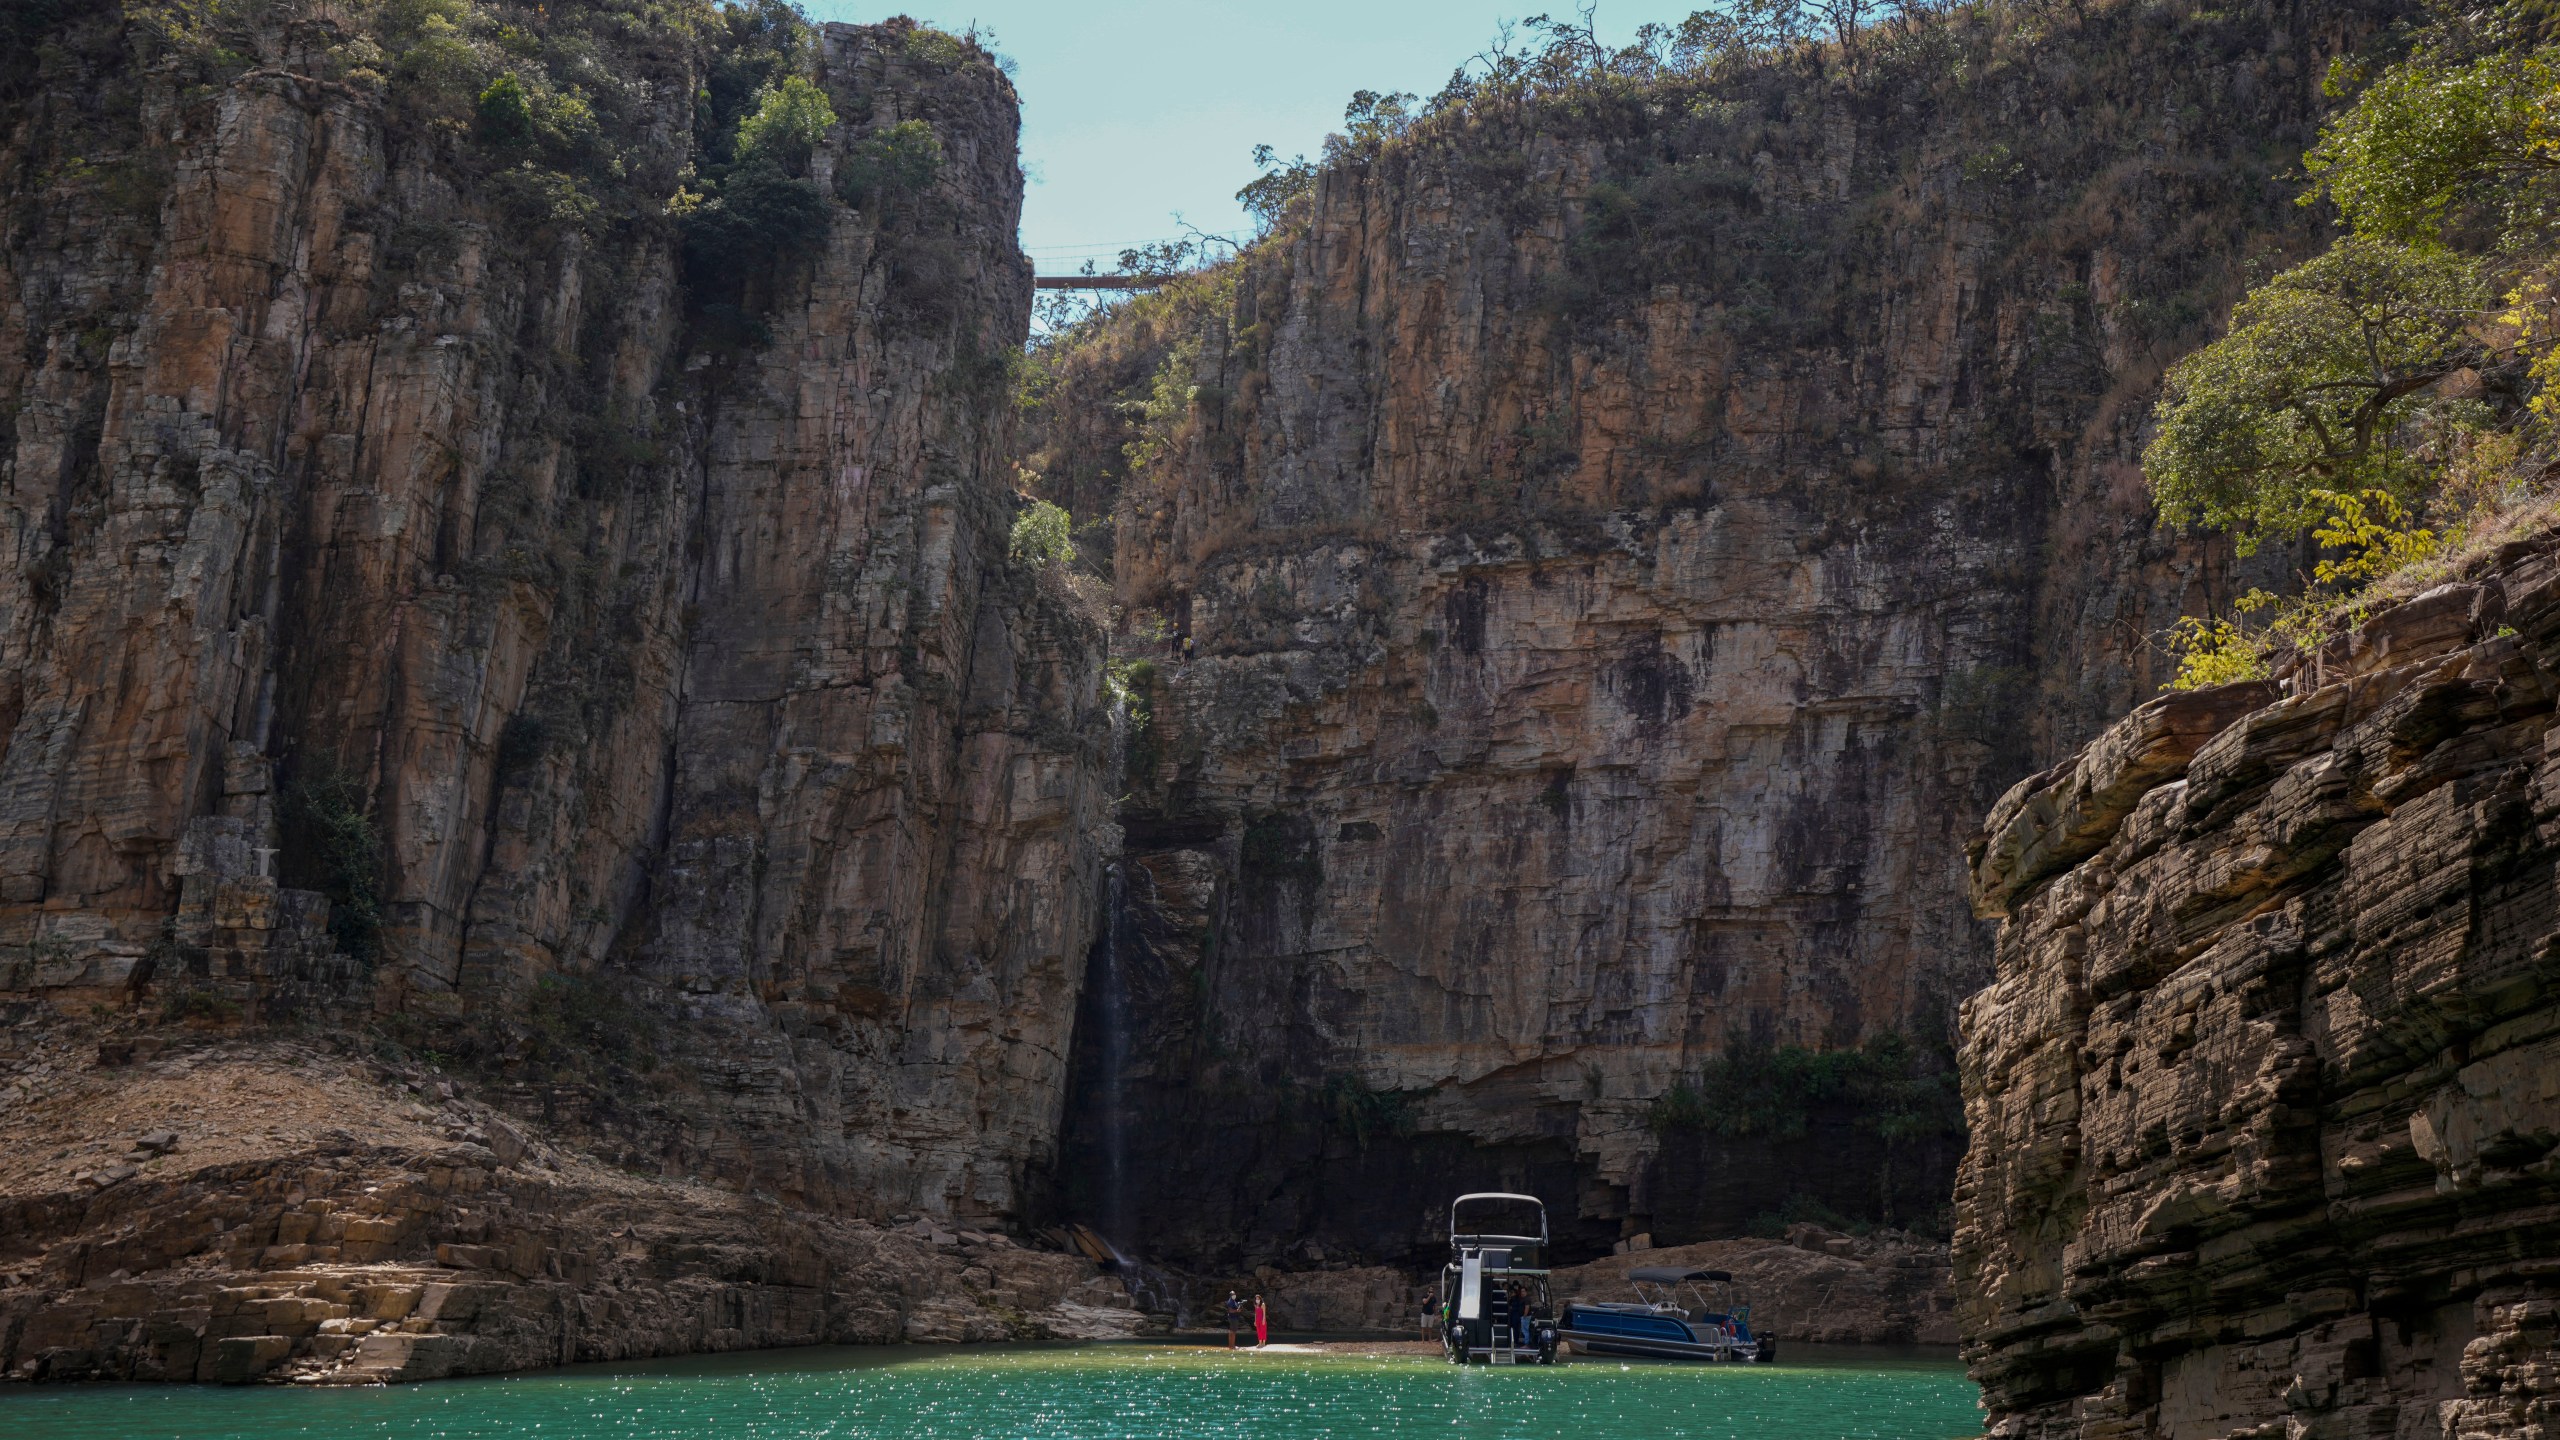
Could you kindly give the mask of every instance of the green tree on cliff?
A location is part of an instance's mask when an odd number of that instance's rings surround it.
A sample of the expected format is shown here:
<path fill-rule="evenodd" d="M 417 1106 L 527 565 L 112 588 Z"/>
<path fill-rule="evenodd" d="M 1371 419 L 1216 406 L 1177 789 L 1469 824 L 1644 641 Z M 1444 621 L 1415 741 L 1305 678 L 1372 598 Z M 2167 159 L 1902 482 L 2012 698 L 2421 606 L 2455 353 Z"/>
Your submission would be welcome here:
<path fill-rule="evenodd" d="M 2235 308 L 2227 335 L 2184 358 L 2167 373 L 2144 466 L 2164 523 L 2229 531 L 2246 554 L 2264 540 L 2308 536 L 2321 551 L 2306 599 L 2286 604 L 2253 592 L 2227 617 L 2185 621 L 2171 637 L 2183 686 L 2261 673 L 2267 649 L 2322 634 L 2320 618 L 2389 573 L 2425 565 L 2541 493 L 2560 396 L 2560 304 L 2551 291 L 2560 250 L 2560 48 L 2545 38 L 2540 12 L 2521 3 L 2494 14 L 2443 14 L 2407 58 L 2375 75 L 2305 157 L 2313 182 L 2302 203 L 2333 206 L 2343 233 L 2326 251 L 2257 285 Z M 2333 94 L 2365 78 L 2342 62 L 2330 77 Z M 2239 617 L 2254 611 L 2273 616 L 2256 627 Z"/>
<path fill-rule="evenodd" d="M 1044 500 L 1033 500 L 1017 514 L 1010 531 L 1008 553 L 1014 563 L 1034 568 L 1071 564 L 1077 555 L 1071 538 L 1072 520 L 1062 507 Z"/>
<path fill-rule="evenodd" d="M 1236 192 L 1235 199 L 1253 217 L 1259 230 L 1266 233 L 1276 226 L 1290 203 L 1314 190 L 1319 167 L 1302 154 L 1282 163 L 1273 147 L 1265 144 L 1254 147 L 1252 161 L 1263 173 Z"/>
<path fill-rule="evenodd" d="M 782 261 L 812 249 L 826 235 L 829 209 L 825 193 L 808 176 L 815 150 L 838 120 L 824 90 L 800 74 L 786 74 L 751 91 L 725 136 L 716 133 L 722 122 L 719 86 L 705 91 L 714 133 L 705 149 L 732 157 L 700 177 L 701 191 L 681 188 L 668 207 L 682 222 L 689 275 L 699 297 L 721 305 L 744 297 L 749 284 Z M 802 48 L 798 34 L 785 24 L 775 34 L 775 64 Z"/>
<path fill-rule="evenodd" d="M 804 77 L 794 75 L 759 91 L 757 108 L 739 122 L 734 145 L 740 165 L 767 164 L 792 174 L 805 174 L 815 149 L 837 119 L 825 92 Z"/>
<path fill-rule="evenodd" d="M 2433 438 L 2492 421 L 2486 406 L 2441 382 L 2484 357 L 2472 330 L 2494 298 L 2479 261 L 2438 246 L 2414 246 L 2356 234 L 2252 291 L 2236 306 L 2228 335 L 2182 360 L 2169 374 L 2146 464 L 2164 522 L 2232 531 L 2246 553 L 2265 535 L 2299 535 L 2335 511 L 2339 495 L 2378 491 L 2404 500 L 2422 493 L 2435 472 Z"/>

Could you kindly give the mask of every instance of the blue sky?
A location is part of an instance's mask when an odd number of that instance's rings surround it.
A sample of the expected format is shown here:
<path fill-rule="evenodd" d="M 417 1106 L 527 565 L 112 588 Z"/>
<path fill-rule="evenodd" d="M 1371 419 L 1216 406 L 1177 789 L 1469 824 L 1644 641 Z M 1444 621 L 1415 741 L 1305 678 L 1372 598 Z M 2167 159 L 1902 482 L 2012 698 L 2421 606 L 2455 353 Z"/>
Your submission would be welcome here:
<path fill-rule="evenodd" d="M 1499 22 L 1544 10 L 1569 12 L 1573 0 L 1088 0 L 955 0 L 903 7 L 839 0 L 802 0 L 812 19 L 868 22 L 905 12 L 955 32 L 975 22 L 1018 67 L 1028 178 L 1022 240 L 1042 273 L 1072 273 L 1087 254 L 1108 270 L 1121 246 L 1180 234 L 1174 214 L 1208 232 L 1243 232 L 1249 224 L 1231 196 L 1256 173 L 1249 156 L 1256 143 L 1314 155 L 1358 88 L 1434 93 L 1459 63 L 1488 44 Z M 1604 0 L 1597 15 L 1603 40 L 1622 43 L 1645 21 L 1677 21 L 1704 0 Z"/>

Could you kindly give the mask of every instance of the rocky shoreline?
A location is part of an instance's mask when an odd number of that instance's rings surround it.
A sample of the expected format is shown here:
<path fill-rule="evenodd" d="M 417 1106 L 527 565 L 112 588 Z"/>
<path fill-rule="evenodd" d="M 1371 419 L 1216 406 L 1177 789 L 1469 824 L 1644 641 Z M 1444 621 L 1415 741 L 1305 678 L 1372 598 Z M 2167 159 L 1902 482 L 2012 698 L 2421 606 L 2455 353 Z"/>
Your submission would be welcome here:
<path fill-rule="evenodd" d="M 1892 1230 L 1852 1235 L 1800 1223 L 1781 1238 L 1734 1238 L 1659 1249 L 1647 1248 L 1553 1269 L 1549 1283 L 1556 1300 L 1629 1298 L 1627 1272 L 1646 1265 L 1726 1270 L 1735 1276 L 1764 1325 L 1788 1340 L 1843 1344 L 1956 1344 L 1949 1250 L 1944 1243 Z M 1290 1269 L 1267 1265 L 1237 1275 L 1159 1276 L 1131 1288 L 1175 1327 L 1197 1331 L 1216 1329 L 1225 1294 L 1265 1297 L 1275 1330 L 1313 1334 L 1417 1334 L 1432 1299 L 1433 1272 L 1387 1266 L 1341 1263 Z"/>
<path fill-rule="evenodd" d="M 798 1210 L 767 1197 L 609 1165 L 423 1071 L 386 1068 L 315 1045 L 204 1043 L 109 1067 L 54 1026 L 8 1057 L 11 1148 L 0 1160 L 0 1375 L 24 1381 L 91 1379 L 376 1383 L 604 1360 L 812 1344 L 1121 1338 L 1150 1326 L 1120 1281 L 1083 1258 L 1025 1248 L 1006 1236 L 913 1217 L 876 1220 Z"/>
<path fill-rule="evenodd" d="M 1139 1280 L 1011 1236 L 914 1216 L 835 1216 L 596 1158 L 593 1135 L 550 1131 L 426 1066 L 368 1060 L 323 1039 L 249 1041 L 43 1023 L 0 1032 L 12 1144 L 0 1164 L 0 1376 L 21 1381 L 112 1380 L 367 1384 L 681 1354 L 818 1344 L 1108 1340 L 1213 1326 L 1226 1289 L 1267 1295 L 1276 1328 L 1292 1333 L 1414 1336 L 1432 1277 L 1392 1267 L 1351 1265 Z M 1613 1256 L 1555 1272 L 1558 1296 L 1619 1294 L 1634 1264 L 1681 1264 L 1734 1270 L 1778 1334 L 1804 1342 L 1952 1342 L 1946 1247 L 1893 1232 L 1856 1238 L 1800 1225 L 1784 1240 L 1731 1240 Z"/>

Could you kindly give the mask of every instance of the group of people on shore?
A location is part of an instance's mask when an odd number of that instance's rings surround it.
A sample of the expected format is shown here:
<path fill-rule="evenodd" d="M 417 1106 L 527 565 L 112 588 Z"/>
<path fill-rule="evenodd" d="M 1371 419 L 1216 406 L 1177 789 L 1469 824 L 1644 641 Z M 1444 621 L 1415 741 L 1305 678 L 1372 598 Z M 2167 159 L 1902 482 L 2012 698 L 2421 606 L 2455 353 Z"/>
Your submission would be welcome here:
<path fill-rule="evenodd" d="M 1229 1349 L 1237 1348 L 1237 1340 L 1245 1305 L 1237 1291 L 1231 1290 L 1224 1304 Z M 1269 1334 L 1267 1308 L 1263 1296 L 1257 1293 L 1251 1301 L 1251 1323 L 1255 1338 L 1255 1348 L 1267 1346 Z"/>

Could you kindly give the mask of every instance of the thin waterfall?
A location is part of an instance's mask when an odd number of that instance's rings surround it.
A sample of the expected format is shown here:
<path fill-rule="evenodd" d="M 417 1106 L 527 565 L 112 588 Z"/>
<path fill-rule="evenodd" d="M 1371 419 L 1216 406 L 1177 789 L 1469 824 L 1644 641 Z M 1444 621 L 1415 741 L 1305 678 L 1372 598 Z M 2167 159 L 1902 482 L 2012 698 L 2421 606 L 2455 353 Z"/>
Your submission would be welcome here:
<path fill-rule="evenodd" d="M 1099 961 L 1097 1017 L 1100 1027 L 1098 1058 L 1100 1066 L 1101 1136 L 1104 1155 L 1103 1231 L 1114 1249 L 1125 1256 L 1131 1243 L 1128 1211 L 1125 1080 L 1129 1043 L 1128 996 L 1120 958 L 1127 910 L 1126 879 L 1120 864 L 1108 867 L 1107 907 Z"/>
<path fill-rule="evenodd" d="M 1126 1074 L 1130 1044 L 1130 1007 L 1124 961 L 1129 949 L 1131 917 L 1127 876 L 1116 862 L 1108 868 L 1107 908 L 1095 978 L 1103 1160 L 1103 1211 L 1101 1232 L 1114 1269 L 1142 1311 L 1171 1317 L 1177 1327 L 1189 1324 L 1190 1314 L 1185 1291 L 1172 1277 L 1137 1258 L 1128 1207 Z"/>

